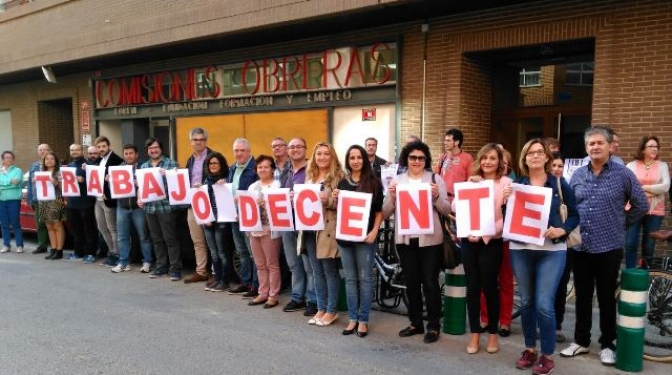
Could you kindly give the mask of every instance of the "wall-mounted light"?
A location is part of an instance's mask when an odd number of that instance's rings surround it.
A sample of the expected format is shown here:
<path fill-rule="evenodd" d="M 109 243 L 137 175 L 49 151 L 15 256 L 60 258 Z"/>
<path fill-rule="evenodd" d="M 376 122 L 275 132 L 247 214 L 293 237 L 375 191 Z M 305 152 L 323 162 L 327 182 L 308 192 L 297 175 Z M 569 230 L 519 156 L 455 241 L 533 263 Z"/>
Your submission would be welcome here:
<path fill-rule="evenodd" d="M 51 67 L 46 66 L 42 66 L 41 68 L 44 76 L 47 82 L 52 83 L 57 83 L 57 80 L 55 75 Z"/>

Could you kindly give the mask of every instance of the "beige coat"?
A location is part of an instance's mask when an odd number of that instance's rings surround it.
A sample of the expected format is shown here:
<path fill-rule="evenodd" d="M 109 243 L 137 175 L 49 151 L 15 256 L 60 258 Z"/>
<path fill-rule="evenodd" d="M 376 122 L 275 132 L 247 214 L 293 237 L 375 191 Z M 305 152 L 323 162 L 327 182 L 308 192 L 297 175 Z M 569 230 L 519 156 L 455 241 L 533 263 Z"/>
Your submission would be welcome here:
<path fill-rule="evenodd" d="M 325 229 L 317 232 L 316 254 L 318 259 L 336 258 L 340 256 L 338 250 L 335 236 L 337 220 L 336 202 L 332 196 L 332 188 L 325 185 L 323 192 L 327 194 L 328 200 L 327 204 L 323 206 L 323 214 Z M 306 179 L 306 184 L 313 183 L 307 180 Z"/>

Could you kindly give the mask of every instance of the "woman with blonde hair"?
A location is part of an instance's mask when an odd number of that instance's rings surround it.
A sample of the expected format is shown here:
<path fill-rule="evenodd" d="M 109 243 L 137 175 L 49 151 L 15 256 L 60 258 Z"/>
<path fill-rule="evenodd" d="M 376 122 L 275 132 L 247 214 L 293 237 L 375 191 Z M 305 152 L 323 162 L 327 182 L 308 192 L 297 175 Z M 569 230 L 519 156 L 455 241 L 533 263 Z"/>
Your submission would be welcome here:
<path fill-rule="evenodd" d="M 340 286 L 340 277 L 338 267 L 338 259 L 339 255 L 335 239 L 336 225 L 336 202 L 332 196 L 332 192 L 344 176 L 343 168 L 337 157 L 335 149 L 330 143 L 320 142 L 315 146 L 306 171 L 306 184 L 321 184 L 320 198 L 322 202 L 325 229 L 318 231 L 303 231 L 302 238 L 313 270 L 318 312 L 308 323 L 312 325 L 323 326 L 329 326 L 338 319 L 337 308 Z"/>

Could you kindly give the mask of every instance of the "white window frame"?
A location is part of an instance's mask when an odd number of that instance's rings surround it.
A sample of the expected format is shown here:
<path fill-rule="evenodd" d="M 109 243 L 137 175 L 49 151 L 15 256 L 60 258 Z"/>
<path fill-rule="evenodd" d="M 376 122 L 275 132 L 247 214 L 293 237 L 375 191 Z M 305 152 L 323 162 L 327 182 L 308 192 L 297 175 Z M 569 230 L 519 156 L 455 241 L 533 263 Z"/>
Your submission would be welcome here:
<path fill-rule="evenodd" d="M 519 79 L 519 87 L 538 87 L 542 86 L 541 79 L 541 67 L 532 67 L 528 68 L 521 68 L 519 74 L 523 79 L 523 83 L 521 84 Z M 538 78 L 538 83 L 534 83 L 534 84 L 526 82 L 528 77 L 537 76 Z"/>

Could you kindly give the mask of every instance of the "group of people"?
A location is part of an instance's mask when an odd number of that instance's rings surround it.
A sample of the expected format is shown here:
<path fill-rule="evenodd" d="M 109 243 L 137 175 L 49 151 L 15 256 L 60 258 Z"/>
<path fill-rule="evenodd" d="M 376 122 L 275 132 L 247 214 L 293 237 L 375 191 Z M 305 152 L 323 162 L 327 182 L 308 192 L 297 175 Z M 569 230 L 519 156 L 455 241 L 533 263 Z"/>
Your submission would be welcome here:
<path fill-rule="evenodd" d="M 44 143 L 37 148 L 40 159 L 31 166 L 27 200 L 35 208 L 38 226 L 46 225 L 49 247 L 47 259 L 62 259 L 66 217 L 70 221 L 75 250 L 68 260 L 95 261 L 98 244 L 94 222 L 109 250 L 105 264 L 115 273 L 130 271 L 131 229 L 136 230 L 143 259 L 141 271 L 156 279 L 167 274 L 174 281 L 182 280 L 182 261 L 176 226 L 176 210 L 187 208 L 187 222 L 195 251 L 196 271 L 184 283 L 206 282 L 205 290 L 243 295 L 251 306 L 277 307 L 281 286 L 280 262 L 283 257 L 291 273 L 291 297 L 283 311 L 305 310 L 310 325 L 329 326 L 339 319 L 337 308 L 340 285 L 339 262 L 344 272 L 349 320 L 341 334 L 367 337 L 373 293 L 373 258 L 381 222 L 397 215 L 396 189 L 401 184 L 430 184 L 434 222 L 454 211 L 455 182 L 492 180 L 494 184 L 495 235 L 461 237 L 462 257 L 467 284 L 467 309 L 471 335 L 466 350 L 471 354 L 479 353 L 481 334 L 488 332 L 486 352 L 499 352 L 499 338 L 510 335 L 514 276 L 520 291 L 523 334 L 526 349 L 515 363 L 519 369 L 532 368 L 535 374 L 549 374 L 554 368 L 555 343 L 565 341 L 561 329 L 564 313 L 564 297 L 570 270 L 574 273 L 577 321 L 572 344 L 559 353 L 566 358 L 589 352 L 592 320 L 592 296 L 596 288 L 600 310 L 600 360 L 607 366 L 615 363 L 616 318 L 615 289 L 625 246 L 626 266 L 635 266 L 641 228 L 644 261 L 650 261 L 653 247 L 646 234 L 659 228 L 665 212 L 665 194 L 670 188 L 668 165 L 658 160 L 659 138 L 652 136 L 642 138 L 634 161 L 625 166 L 613 154 L 616 134 L 607 126 L 591 126 L 584 134 L 588 163 L 574 171 L 570 181 L 563 179 L 563 160 L 553 141 L 531 139 L 521 148 L 516 178 L 510 153 L 497 143 L 487 143 L 474 158 L 462 150 L 464 137 L 460 129 L 447 130 L 444 140 L 445 151 L 434 166 L 428 145 L 412 137 L 400 152 L 398 173 L 383 192 L 380 169 L 389 163 L 376 155 L 377 139 L 367 138 L 364 146 L 349 146 L 342 164 L 333 146 L 326 142 L 317 143 L 309 156 L 304 138 L 273 138 L 270 155 L 252 156 L 249 142 L 241 137 L 233 142 L 234 161 L 230 164 L 222 154 L 207 147 L 208 133 L 202 128 L 191 129 L 189 136 L 193 152 L 187 163 L 192 188 L 207 186 L 215 218 L 217 207 L 213 185 L 229 183 L 233 191 L 248 190 L 257 193 L 262 225 L 260 231 L 244 232 L 238 222 L 198 224 L 191 207 L 170 206 L 168 199 L 144 203 L 136 198 L 111 199 L 107 178 L 104 183 L 104 196 L 99 198 L 86 196 L 86 165 L 104 166 L 106 177 L 110 166 L 131 165 L 139 169 L 157 167 L 167 171 L 179 165 L 164 154 L 163 146 L 157 138 L 148 138 L 144 145 L 148 160 L 140 165 L 137 146 L 124 145 L 122 158 L 114 153 L 106 136 L 98 137 L 87 153 L 96 160 L 85 158 L 81 144 L 70 145 L 70 167 L 76 168 L 82 196 L 63 198 L 60 193 L 60 160 Z M 438 224 L 432 234 L 404 235 L 395 230 L 395 242 L 405 277 L 410 324 L 398 333 L 402 338 L 422 334 L 426 343 L 437 342 L 440 333 L 441 295 L 439 281 L 443 252 L 443 234 Z M 319 231 L 273 232 L 265 213 L 263 191 L 276 188 L 290 188 L 302 183 L 319 184 L 325 228 Z M 502 238 L 507 199 L 518 184 L 552 189 L 551 208 L 543 245 L 518 242 Z M 336 240 L 336 213 L 340 191 L 354 191 L 372 194 L 367 234 L 363 241 Z M 14 228 L 18 253 L 24 249 L 17 218 L 22 171 L 13 165 L 14 155 L 9 151 L 2 154 L 3 164 L 0 176 L 0 211 L 5 251 L 9 249 L 9 226 Z M 50 171 L 57 195 L 54 201 L 36 201 L 33 182 L 35 171 Z M 566 236 L 580 224 L 583 244 L 572 249 L 565 245 Z M 238 274 L 231 264 L 234 250 L 240 259 Z M 36 253 L 47 251 L 40 233 Z M 560 218 L 560 205 L 567 206 L 567 219 Z M 423 325 L 423 307 L 428 321 Z"/>

